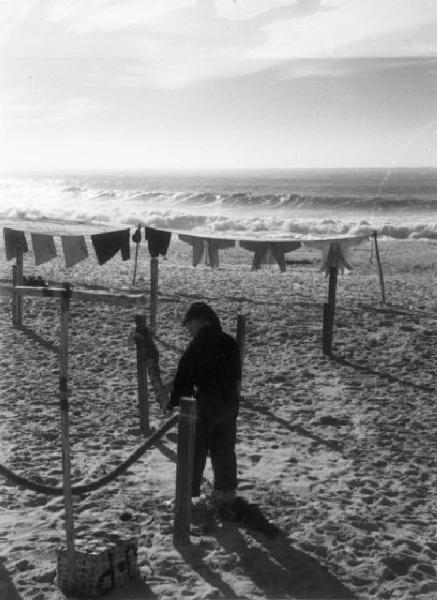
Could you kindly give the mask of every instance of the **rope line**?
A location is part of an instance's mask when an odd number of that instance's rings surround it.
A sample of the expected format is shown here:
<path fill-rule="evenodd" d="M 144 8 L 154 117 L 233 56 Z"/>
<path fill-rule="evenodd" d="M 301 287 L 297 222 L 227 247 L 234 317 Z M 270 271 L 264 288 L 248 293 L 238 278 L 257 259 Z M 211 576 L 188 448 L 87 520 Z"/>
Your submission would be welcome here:
<path fill-rule="evenodd" d="M 109 473 L 97 480 L 86 484 L 73 486 L 71 490 L 74 495 L 85 494 L 98 489 L 109 483 L 128 469 L 133 464 L 168 431 L 177 423 L 178 415 L 174 415 L 157 431 L 133 452 L 128 458 Z M 0 474 L 10 481 L 33 491 L 53 496 L 58 496 L 63 495 L 63 488 L 47 486 L 28 479 L 13 472 L 6 467 L 0 464 Z"/>

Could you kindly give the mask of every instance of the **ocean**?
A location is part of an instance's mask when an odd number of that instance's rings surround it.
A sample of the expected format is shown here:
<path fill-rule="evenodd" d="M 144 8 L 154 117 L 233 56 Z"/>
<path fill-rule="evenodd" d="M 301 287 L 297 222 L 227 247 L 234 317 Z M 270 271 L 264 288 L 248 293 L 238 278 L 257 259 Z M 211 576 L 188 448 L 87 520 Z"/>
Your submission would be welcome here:
<path fill-rule="evenodd" d="M 95 173 L 0 177 L 0 219 L 5 224 L 17 220 L 29 222 L 30 231 L 32 222 L 47 223 L 48 232 L 54 223 L 94 225 L 110 229 L 143 224 L 156 227 L 226 235 L 305 239 L 366 234 L 375 229 L 384 238 L 437 240 L 437 168 L 417 169 L 321 169 L 191 172 Z"/>

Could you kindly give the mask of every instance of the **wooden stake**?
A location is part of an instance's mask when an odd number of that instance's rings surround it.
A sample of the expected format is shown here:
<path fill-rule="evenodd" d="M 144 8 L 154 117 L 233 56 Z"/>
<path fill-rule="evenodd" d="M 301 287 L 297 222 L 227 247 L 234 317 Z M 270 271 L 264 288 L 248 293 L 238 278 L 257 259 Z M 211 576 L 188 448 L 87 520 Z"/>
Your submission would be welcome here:
<path fill-rule="evenodd" d="M 193 398 L 182 398 L 180 402 L 180 407 L 178 433 L 176 484 L 175 511 L 173 540 L 176 547 L 190 543 L 191 507 L 191 503 L 193 472 L 196 417 L 196 400 Z"/>
<path fill-rule="evenodd" d="M 328 303 L 323 303 L 323 323 L 322 344 L 322 348 L 323 354 L 328 356 L 331 355 L 332 347 L 332 328 L 330 320 L 330 314 L 331 316 L 329 305 Z"/>
<path fill-rule="evenodd" d="M 141 224 L 138 224 L 137 230 L 133 236 L 137 236 L 138 241 L 136 241 L 135 261 L 134 262 L 133 284 L 134 285 L 136 281 L 137 264 L 138 258 L 139 245 L 141 238 Z"/>
<path fill-rule="evenodd" d="M 157 333 L 157 322 L 158 300 L 158 292 L 159 270 L 159 261 L 158 257 L 152 257 L 150 263 L 150 325 L 154 332 Z"/>
<path fill-rule="evenodd" d="M 143 435 L 149 435 L 149 414 L 148 391 L 146 355 L 144 341 L 140 338 L 136 338 L 137 367 L 138 401 L 140 425 L 140 430 Z M 146 320 L 144 315 L 137 314 L 135 317 L 136 325 L 136 331 L 140 334 L 146 330 Z"/>
<path fill-rule="evenodd" d="M 336 267 L 331 267 L 329 275 L 328 302 L 324 304 L 323 317 L 323 353 L 326 355 L 332 355 L 332 342 L 334 322 L 336 298 L 337 280 L 338 271 Z"/>
<path fill-rule="evenodd" d="M 375 250 L 375 254 L 377 262 L 378 270 L 379 274 L 380 286 L 381 290 L 382 302 L 384 304 L 386 303 L 385 290 L 383 274 L 382 268 L 379 251 L 377 239 L 377 231 L 374 231 L 372 235 L 374 240 Z"/>
<path fill-rule="evenodd" d="M 333 314 L 334 314 L 335 310 L 336 296 L 337 282 L 337 278 L 338 272 L 337 267 L 330 267 L 329 280 L 328 299 L 328 303 Z"/>
<path fill-rule="evenodd" d="M 240 352 L 241 364 L 243 364 L 243 357 L 245 348 L 246 332 L 246 325 L 247 315 L 239 312 L 237 316 L 237 324 L 236 337 L 236 341 L 239 347 Z"/>
<path fill-rule="evenodd" d="M 63 484 L 66 526 L 67 562 L 71 580 L 71 587 L 74 588 L 75 572 L 75 552 L 74 529 L 73 502 L 71 487 L 71 463 L 70 452 L 69 419 L 68 376 L 68 332 L 69 322 L 70 286 L 67 282 L 65 286 L 64 296 L 60 299 L 61 311 L 60 344 L 60 377 L 59 381 L 60 395 L 61 428 L 62 438 L 62 462 Z"/>
<path fill-rule="evenodd" d="M 17 250 L 16 263 L 16 285 L 20 286 L 23 285 L 23 250 L 21 246 L 18 246 Z M 23 307 L 23 300 L 21 296 L 16 296 L 16 325 L 21 327 L 23 320 L 23 315 L 22 317 Z"/>
<path fill-rule="evenodd" d="M 12 322 L 13 326 L 17 326 L 17 301 L 18 297 L 16 293 L 13 293 L 12 298 Z M 17 269 L 16 265 L 12 265 L 12 283 L 14 287 L 17 285 Z"/>

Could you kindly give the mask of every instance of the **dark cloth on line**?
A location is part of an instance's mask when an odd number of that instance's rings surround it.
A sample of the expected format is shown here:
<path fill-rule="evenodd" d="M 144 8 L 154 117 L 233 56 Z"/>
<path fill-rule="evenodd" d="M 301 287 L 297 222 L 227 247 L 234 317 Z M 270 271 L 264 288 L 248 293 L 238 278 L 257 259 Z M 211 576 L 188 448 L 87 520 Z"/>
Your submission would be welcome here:
<path fill-rule="evenodd" d="M 3 233 L 5 244 L 6 259 L 9 261 L 10 260 L 17 257 L 18 252 L 18 248 L 21 247 L 23 253 L 28 253 L 28 247 L 25 235 L 25 232 L 16 230 L 6 227 L 3 228 Z"/>
<path fill-rule="evenodd" d="M 170 243 L 171 237 L 171 232 L 157 230 L 149 227 L 145 227 L 145 237 L 148 242 L 148 247 L 149 253 L 152 258 L 156 258 L 160 255 L 165 256 L 167 252 Z"/>
<path fill-rule="evenodd" d="M 57 255 L 56 249 L 54 241 L 53 236 L 44 234 L 31 233 L 31 237 L 35 260 L 35 265 L 39 265 L 44 263 L 56 257 Z"/>
<path fill-rule="evenodd" d="M 102 265 L 115 256 L 118 251 L 121 251 L 122 260 L 125 261 L 130 259 L 130 229 L 124 229 L 126 230 L 115 231 L 99 234 L 92 235 L 91 238 L 99 264 Z"/>
<path fill-rule="evenodd" d="M 141 226 L 138 226 L 137 230 L 135 232 L 132 237 L 132 241 L 137 244 L 139 244 L 141 240 Z"/>
<path fill-rule="evenodd" d="M 65 262 L 67 268 L 71 267 L 80 262 L 88 257 L 88 251 L 85 239 L 85 237 L 81 235 L 76 235 L 72 236 L 61 236 L 61 239 Z"/>

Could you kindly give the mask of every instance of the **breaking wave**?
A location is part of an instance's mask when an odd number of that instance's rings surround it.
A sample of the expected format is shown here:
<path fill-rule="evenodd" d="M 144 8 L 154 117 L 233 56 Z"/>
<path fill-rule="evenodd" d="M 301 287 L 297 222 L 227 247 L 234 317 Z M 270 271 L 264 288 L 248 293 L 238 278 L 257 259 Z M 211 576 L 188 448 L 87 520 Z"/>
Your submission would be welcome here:
<path fill-rule="evenodd" d="M 190 181 L 143 181 L 127 178 L 108 178 L 102 182 L 84 177 L 78 180 L 14 178 L 0 180 L 0 218 L 4 221 L 19 220 L 84 224 L 110 227 L 143 224 L 165 228 L 204 231 L 214 233 L 255 234 L 268 231 L 272 236 L 304 238 L 338 235 L 361 235 L 374 229 L 387 238 L 437 240 L 437 199 L 435 177 L 422 178 L 413 186 L 411 174 L 382 188 L 375 180 L 363 178 L 347 182 L 340 177 L 321 182 L 314 180 L 252 180 L 244 186 L 239 179 L 214 181 L 194 179 Z"/>

